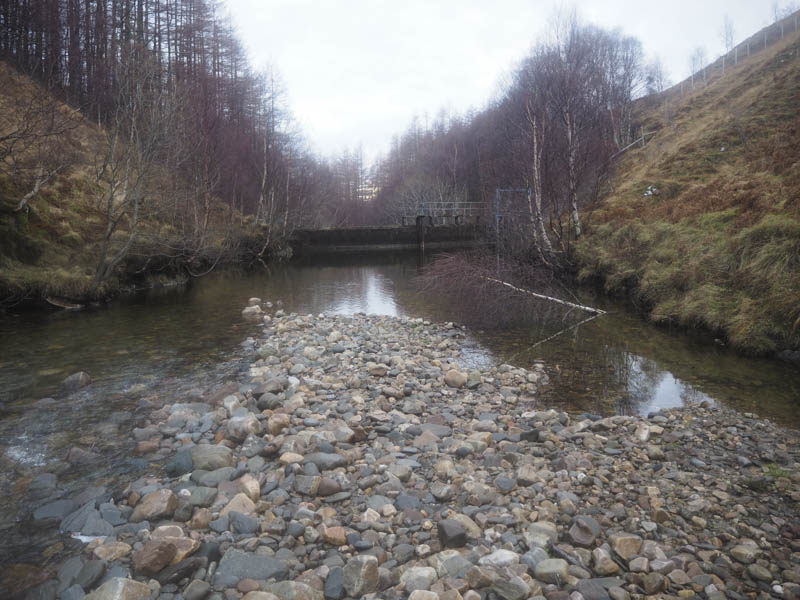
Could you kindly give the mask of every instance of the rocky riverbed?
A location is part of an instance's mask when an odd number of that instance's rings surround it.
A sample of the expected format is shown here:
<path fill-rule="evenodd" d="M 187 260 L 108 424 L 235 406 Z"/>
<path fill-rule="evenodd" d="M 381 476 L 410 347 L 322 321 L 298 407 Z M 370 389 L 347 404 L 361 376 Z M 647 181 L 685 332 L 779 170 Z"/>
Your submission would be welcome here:
<path fill-rule="evenodd" d="M 403 317 L 263 314 L 260 301 L 253 298 L 245 316 L 264 320 L 263 337 L 248 343 L 254 359 L 247 377 L 189 398 L 172 398 L 167 405 L 141 406 L 131 446 L 153 466 L 152 475 L 117 489 L 90 487 L 76 497 L 53 499 L 58 480 L 43 470 L 29 481 L 32 525 L 51 526 L 86 542 L 82 552 L 41 577 L 46 580 L 26 593 L 30 599 L 155 599 L 338 600 L 343 598 L 505 600 L 627 600 L 648 596 L 686 598 L 800 598 L 800 435 L 748 415 L 702 404 L 643 417 L 571 415 L 542 407 L 536 392 L 548 382 L 542 367 L 526 370 L 503 364 L 479 371 L 466 368 L 462 351 L 465 334 L 460 327 Z"/>

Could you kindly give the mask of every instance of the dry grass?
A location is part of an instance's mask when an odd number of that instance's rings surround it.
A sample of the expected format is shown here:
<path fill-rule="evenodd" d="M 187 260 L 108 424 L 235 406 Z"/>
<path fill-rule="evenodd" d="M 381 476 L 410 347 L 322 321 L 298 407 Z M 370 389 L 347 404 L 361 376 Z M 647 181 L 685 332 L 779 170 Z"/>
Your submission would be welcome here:
<path fill-rule="evenodd" d="M 58 110 L 75 124 L 53 140 L 55 154 L 68 165 L 30 201 L 28 210 L 14 211 L 16 204 L 31 187 L 31 181 L 24 177 L 35 171 L 37 157 L 28 150 L 19 155 L 21 168 L 17 174 L 6 168 L 0 170 L 0 308 L 22 301 L 35 301 L 51 296 L 80 300 L 105 298 L 116 293 L 135 279 L 146 278 L 146 273 L 131 274 L 144 269 L 160 269 L 161 277 L 170 272 L 183 274 L 178 259 L 173 265 L 165 256 L 183 245 L 182 233 L 160 221 L 155 210 L 139 221 L 139 237 L 126 262 L 100 289 L 91 291 L 91 280 L 97 265 L 99 248 L 106 222 L 101 207 L 102 190 L 95 176 L 106 141 L 105 131 L 66 105 L 55 103 Z M 0 61 L 0 136 L 16 127 L 31 99 L 45 97 L 49 93 L 41 86 Z M 157 168 L 151 179 L 149 201 L 155 206 L 171 191 L 173 174 Z M 214 225 L 228 222 L 229 214 L 226 207 L 214 206 L 212 218 Z M 223 243 L 224 233 L 210 231 L 207 242 L 215 246 Z M 116 233 L 116 243 L 122 244 L 127 234 L 127 224 L 123 223 Z"/>
<path fill-rule="evenodd" d="M 800 66 L 800 37 L 796 32 L 783 41 L 743 62 L 709 85 L 686 95 L 673 109 L 673 120 L 664 122 L 663 107 L 649 99 L 641 104 L 640 118 L 659 131 L 645 148 L 631 151 L 620 164 L 611 194 L 586 218 L 587 233 L 577 247 L 582 279 L 599 278 L 608 290 L 632 294 L 655 321 L 709 329 L 746 353 L 766 354 L 780 349 L 800 347 L 799 331 L 792 326 L 800 316 Z M 645 197 L 644 193 L 651 184 L 659 193 Z"/>

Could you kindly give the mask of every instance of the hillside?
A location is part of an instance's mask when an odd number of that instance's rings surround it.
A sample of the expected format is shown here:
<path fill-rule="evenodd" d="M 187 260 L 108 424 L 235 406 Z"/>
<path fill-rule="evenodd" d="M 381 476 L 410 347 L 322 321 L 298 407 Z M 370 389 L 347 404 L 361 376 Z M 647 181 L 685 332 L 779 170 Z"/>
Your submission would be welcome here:
<path fill-rule="evenodd" d="M 105 299 L 127 289 L 186 279 L 190 270 L 202 271 L 223 254 L 230 255 L 245 237 L 248 228 L 242 219 L 231 220 L 231 210 L 212 197 L 205 207 L 187 193 L 184 182 L 158 161 L 142 176 L 135 214 L 126 191 L 136 183 L 138 175 L 135 171 L 128 179 L 118 174 L 134 156 L 123 141 L 116 142 L 114 159 L 110 153 L 112 133 L 62 102 L 41 85 L 0 60 L 0 192 L 0 308 L 49 301 L 59 304 Z M 112 265 L 112 257 L 131 241 L 120 262 Z M 98 284 L 96 274 L 105 264 L 111 267 Z M 35 181 L 43 175 L 51 175 L 38 188 Z M 197 212 L 207 210 L 198 227 Z M 103 245 L 107 238 L 108 254 L 102 259 Z M 194 210 L 194 223 L 186 217 L 188 210 Z M 20 201 L 28 196 L 27 204 L 20 209 Z M 109 235 L 109 223 L 114 219 L 113 230 Z"/>
<path fill-rule="evenodd" d="M 6 138 L 21 130 L 29 132 L 27 138 L 19 140 L 0 171 L 0 287 L 3 297 L 9 303 L 34 295 L 73 296 L 84 292 L 92 273 L 91 249 L 86 243 L 95 237 L 95 228 L 100 219 L 93 215 L 91 199 L 99 193 L 91 173 L 94 162 L 94 152 L 102 146 L 103 133 L 70 108 L 48 97 L 48 92 L 29 78 L 19 74 L 4 62 L 0 62 L 0 87 L 4 92 L 0 97 L 0 136 Z M 62 169 L 31 198 L 26 208 L 16 211 L 19 201 L 32 190 L 38 163 L 47 153 L 49 161 L 56 155 L 70 166 Z M 62 124 L 53 135 L 48 135 L 50 111 Z"/>
<path fill-rule="evenodd" d="M 741 351 L 758 355 L 800 348 L 800 80 L 800 35 L 794 31 L 781 41 L 725 70 L 682 96 L 673 88 L 666 112 L 663 98 L 650 96 L 639 101 L 636 110 L 645 130 L 657 132 L 645 147 L 630 150 L 618 164 L 609 195 L 586 216 L 586 233 L 577 248 L 581 279 L 601 281 L 608 291 L 630 295 L 655 322 L 708 329 Z"/>

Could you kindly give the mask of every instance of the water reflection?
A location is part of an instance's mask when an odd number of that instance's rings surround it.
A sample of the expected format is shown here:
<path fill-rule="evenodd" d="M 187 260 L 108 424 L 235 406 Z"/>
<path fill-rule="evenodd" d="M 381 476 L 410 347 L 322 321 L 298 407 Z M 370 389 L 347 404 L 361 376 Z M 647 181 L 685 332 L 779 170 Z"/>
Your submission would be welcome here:
<path fill-rule="evenodd" d="M 244 338 L 258 329 L 240 319 L 240 310 L 250 296 L 282 302 L 285 309 L 302 313 L 336 312 L 344 315 L 358 312 L 425 317 L 436 321 L 455 318 L 444 301 L 421 293 L 415 281 L 420 269 L 419 256 L 413 253 L 373 255 L 336 255 L 312 258 L 258 272 L 219 271 L 187 287 L 162 290 L 119 301 L 103 309 L 81 313 L 34 314 L 0 317 L 0 407 L 17 414 L 34 399 L 57 393 L 60 380 L 69 373 L 83 369 L 118 393 L 138 382 L 184 373 L 228 359 Z M 741 358 L 702 339 L 651 327 L 621 307 L 611 305 L 613 313 L 586 324 L 541 346 L 531 347 L 550 331 L 523 328 L 500 332 L 474 333 L 468 353 L 472 364 L 503 362 L 527 366 L 540 359 L 545 362 L 553 383 L 545 398 L 546 402 L 575 411 L 604 413 L 644 413 L 685 402 L 711 399 L 740 409 L 759 413 L 785 424 L 800 426 L 800 375 L 796 368 L 771 361 Z"/>

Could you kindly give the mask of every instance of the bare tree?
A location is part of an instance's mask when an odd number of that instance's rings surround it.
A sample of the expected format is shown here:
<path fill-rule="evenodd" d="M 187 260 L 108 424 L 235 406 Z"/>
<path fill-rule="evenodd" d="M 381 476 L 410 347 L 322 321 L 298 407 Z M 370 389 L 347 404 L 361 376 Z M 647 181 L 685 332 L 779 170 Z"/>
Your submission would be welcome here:
<path fill-rule="evenodd" d="M 705 83 L 705 72 L 704 67 L 706 63 L 706 53 L 705 48 L 701 46 L 697 46 L 692 53 L 690 57 L 690 62 L 692 85 L 693 89 L 695 84 L 694 75 L 702 69 Z"/>
<path fill-rule="evenodd" d="M 724 75 L 727 53 L 728 55 L 734 46 L 734 27 L 731 19 L 727 13 L 724 17 L 722 27 L 720 31 L 720 34 L 725 50 L 722 56 L 722 71 Z"/>
<path fill-rule="evenodd" d="M 0 130 L 0 173 L 23 186 L 27 190 L 16 203 L 12 210 L 16 212 L 30 208 L 30 202 L 56 175 L 67 167 L 71 160 L 66 150 L 65 135 L 77 126 L 79 119 L 75 113 L 42 90 L 34 89 L 28 94 L 23 94 L 16 98 L 10 98 L 6 108 L 5 124 Z"/>
<path fill-rule="evenodd" d="M 654 57 L 647 65 L 645 69 L 645 84 L 647 92 L 650 94 L 662 93 L 669 83 L 660 58 Z"/>
<path fill-rule="evenodd" d="M 104 230 L 100 245 L 95 273 L 90 287 L 93 294 L 128 254 L 138 238 L 140 221 L 160 208 L 151 203 L 149 184 L 151 175 L 169 139 L 177 110 L 176 96 L 165 93 L 153 63 L 122 59 L 119 65 L 116 78 L 118 85 L 113 121 L 107 126 L 106 145 L 97 172 L 97 179 L 102 191 L 98 206 L 104 220 Z"/>

